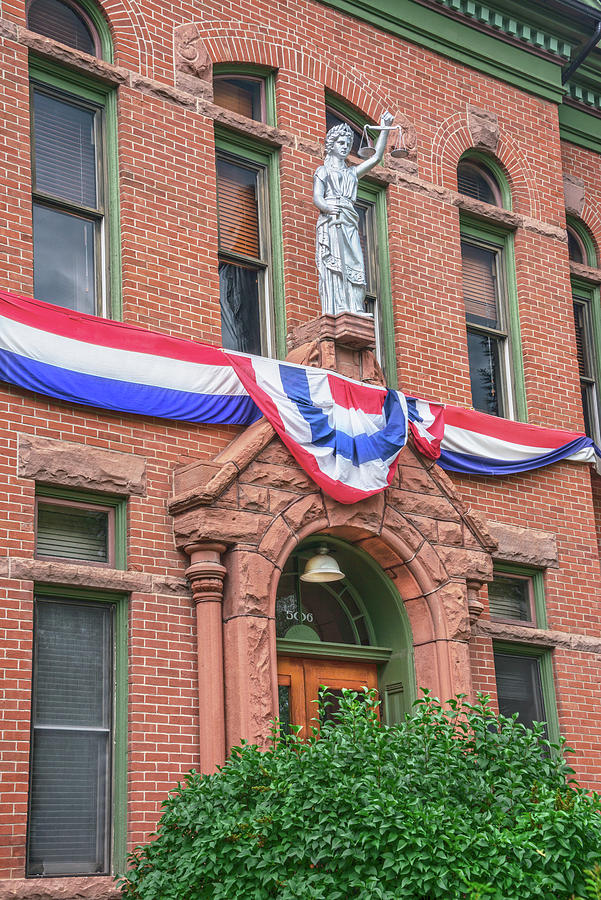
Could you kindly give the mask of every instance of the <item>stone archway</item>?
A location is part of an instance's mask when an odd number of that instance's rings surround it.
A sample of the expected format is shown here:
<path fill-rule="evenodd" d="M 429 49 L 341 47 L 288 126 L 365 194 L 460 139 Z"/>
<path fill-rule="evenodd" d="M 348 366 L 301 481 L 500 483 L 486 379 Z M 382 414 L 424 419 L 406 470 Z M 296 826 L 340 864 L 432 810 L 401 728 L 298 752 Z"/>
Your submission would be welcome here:
<path fill-rule="evenodd" d="M 175 497 L 171 505 L 177 546 L 191 557 L 188 572 L 196 604 L 199 654 L 199 704 L 208 724 L 200 730 L 201 767 L 208 772 L 225 759 L 226 749 L 243 739 L 263 744 L 277 709 L 276 643 L 274 618 L 276 586 L 287 557 L 306 537 L 321 532 L 354 546 L 377 564 L 402 598 L 412 630 L 417 683 L 445 699 L 459 692 L 471 693 L 469 654 L 470 617 L 478 612 L 476 594 L 482 582 L 492 579 L 491 552 L 496 546 L 480 519 L 464 506 L 446 475 L 408 446 L 403 450 L 393 483 L 384 493 L 349 506 L 323 495 L 286 450 L 263 419 L 242 433 L 212 463 L 196 462 L 175 472 Z"/>

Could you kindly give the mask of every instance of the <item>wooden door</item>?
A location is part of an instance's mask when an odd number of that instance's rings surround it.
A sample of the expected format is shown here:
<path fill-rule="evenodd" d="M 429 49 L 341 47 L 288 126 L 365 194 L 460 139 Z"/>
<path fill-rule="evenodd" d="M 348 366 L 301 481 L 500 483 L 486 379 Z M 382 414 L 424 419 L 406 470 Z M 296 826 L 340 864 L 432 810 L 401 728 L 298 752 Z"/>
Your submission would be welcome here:
<path fill-rule="evenodd" d="M 377 671 L 376 664 L 343 660 L 278 656 L 278 682 L 280 702 L 280 718 L 292 725 L 302 725 L 302 735 L 309 735 L 311 726 L 317 724 L 317 704 L 319 689 L 323 684 L 335 693 L 345 688 L 360 691 L 365 687 L 377 689 Z"/>

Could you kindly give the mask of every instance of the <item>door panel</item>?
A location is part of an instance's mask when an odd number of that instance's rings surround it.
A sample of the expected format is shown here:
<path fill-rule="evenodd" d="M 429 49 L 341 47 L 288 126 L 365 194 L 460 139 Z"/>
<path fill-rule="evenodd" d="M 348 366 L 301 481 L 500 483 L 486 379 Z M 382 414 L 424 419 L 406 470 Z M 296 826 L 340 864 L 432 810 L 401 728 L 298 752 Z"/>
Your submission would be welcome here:
<path fill-rule="evenodd" d="M 286 697 L 290 720 L 290 724 L 302 726 L 302 735 L 309 735 L 311 726 L 317 724 L 317 700 L 320 687 L 324 685 L 338 692 L 344 688 L 359 691 L 365 686 L 369 688 L 377 688 L 377 669 L 375 664 L 353 662 L 342 660 L 316 659 L 279 656 L 278 661 L 278 683 L 282 697 Z"/>

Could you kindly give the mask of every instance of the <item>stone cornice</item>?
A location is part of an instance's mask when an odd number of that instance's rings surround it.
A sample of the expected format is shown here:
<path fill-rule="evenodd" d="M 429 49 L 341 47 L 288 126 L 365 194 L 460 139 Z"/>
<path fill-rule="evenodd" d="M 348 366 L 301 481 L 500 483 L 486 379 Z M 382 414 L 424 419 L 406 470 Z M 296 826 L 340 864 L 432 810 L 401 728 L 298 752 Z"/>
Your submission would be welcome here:
<path fill-rule="evenodd" d="M 559 631 L 538 629 L 519 625 L 514 625 L 481 619 L 474 629 L 474 636 L 485 636 L 500 641 L 526 644 L 549 648 L 555 648 L 601 655 L 601 638 L 575 633 L 568 633 Z"/>

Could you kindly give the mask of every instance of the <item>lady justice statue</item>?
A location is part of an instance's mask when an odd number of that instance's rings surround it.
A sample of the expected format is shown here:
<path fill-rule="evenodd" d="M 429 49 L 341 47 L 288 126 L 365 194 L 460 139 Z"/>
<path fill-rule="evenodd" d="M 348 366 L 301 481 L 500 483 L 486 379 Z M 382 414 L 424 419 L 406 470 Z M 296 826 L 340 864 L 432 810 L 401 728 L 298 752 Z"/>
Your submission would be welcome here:
<path fill-rule="evenodd" d="M 388 111 L 381 118 L 380 127 L 373 127 L 379 134 L 372 155 L 358 165 L 348 166 L 346 160 L 352 147 L 353 133 L 349 125 L 345 123 L 332 127 L 326 134 L 324 164 L 317 169 L 314 175 L 313 201 L 320 212 L 316 228 L 316 260 L 319 276 L 319 293 L 324 313 L 337 314 L 344 311 L 365 314 L 364 300 L 366 289 L 365 269 L 358 228 L 359 217 L 354 205 L 357 192 L 358 179 L 382 161 L 390 131 L 398 129 L 393 123 L 393 117 Z"/>

